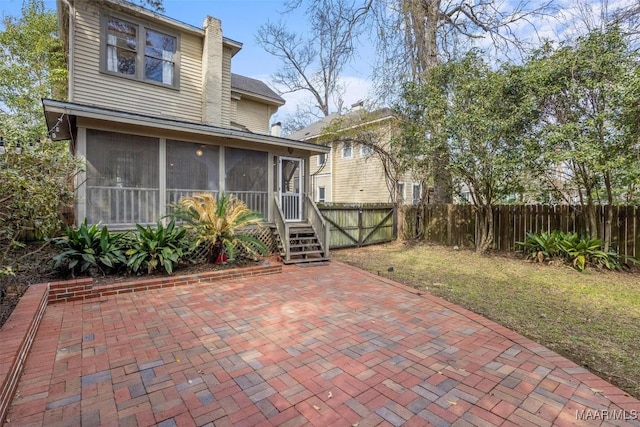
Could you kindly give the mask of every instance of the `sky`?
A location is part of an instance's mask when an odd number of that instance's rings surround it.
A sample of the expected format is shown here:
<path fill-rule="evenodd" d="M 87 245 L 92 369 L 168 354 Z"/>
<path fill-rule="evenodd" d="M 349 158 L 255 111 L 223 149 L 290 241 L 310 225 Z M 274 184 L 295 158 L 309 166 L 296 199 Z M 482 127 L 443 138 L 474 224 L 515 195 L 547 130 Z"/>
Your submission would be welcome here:
<path fill-rule="evenodd" d="M 261 80 L 273 87 L 270 82 L 271 76 L 278 68 L 280 64 L 279 60 L 265 52 L 255 39 L 259 27 L 269 21 L 276 22 L 283 21 L 289 30 L 303 34 L 307 23 L 304 13 L 304 5 L 291 15 L 283 14 L 285 0 L 164 0 L 165 15 L 194 26 L 201 27 L 203 20 L 208 15 L 221 19 L 224 37 L 243 43 L 243 48 L 232 60 L 232 72 Z M 535 31 L 542 39 L 561 40 L 580 30 L 580 25 L 575 25 L 585 14 L 584 7 L 579 7 L 580 4 L 590 4 L 592 8 L 585 13 L 593 18 L 598 16 L 601 5 L 606 3 L 611 11 L 623 5 L 630 5 L 640 0 L 554 0 L 555 9 L 550 15 L 521 21 L 513 25 L 512 30 L 522 39 L 530 38 Z M 373 65 L 372 54 L 363 54 L 343 71 L 343 84 L 346 88 L 343 106 L 348 107 L 358 101 L 369 98 L 372 85 L 369 78 Z M 295 111 L 297 105 L 302 104 L 309 99 L 309 94 L 299 93 L 283 94 L 286 103 L 273 118 L 273 122 L 285 120 L 287 115 Z M 19 16 L 23 0 L 0 0 L 0 16 Z M 512 8 L 521 0 L 498 0 L 495 4 L 506 11 Z M 492 42 L 489 38 L 477 39 L 477 45 L 482 48 L 489 48 Z M 48 9 L 55 10 L 56 0 L 44 0 L 45 5 Z M 529 5 L 534 6 L 544 0 L 531 0 Z M 365 52 L 372 52 L 372 47 L 362 46 Z"/>
<path fill-rule="evenodd" d="M 200 28 L 207 14 L 222 21 L 223 36 L 243 43 L 243 49 L 232 59 L 232 72 L 263 81 L 273 88 L 270 82 L 271 76 L 279 67 L 279 61 L 264 51 L 255 39 L 259 27 L 269 21 L 275 22 L 284 21 L 289 29 L 295 31 L 304 31 L 306 19 L 302 10 L 283 20 L 284 1 L 280 0 L 164 0 L 164 15 Z M 345 83 L 348 89 L 345 95 L 345 107 L 354 103 L 367 97 L 370 86 L 369 80 L 370 64 L 362 63 L 346 68 L 344 75 Z M 283 94 L 286 103 L 273 118 L 274 122 L 283 119 L 288 114 L 294 112 L 298 103 L 303 102 L 305 94 Z M 21 15 L 22 0 L 0 0 L 0 17 Z M 44 0 L 45 8 L 55 10 L 56 0 Z"/>

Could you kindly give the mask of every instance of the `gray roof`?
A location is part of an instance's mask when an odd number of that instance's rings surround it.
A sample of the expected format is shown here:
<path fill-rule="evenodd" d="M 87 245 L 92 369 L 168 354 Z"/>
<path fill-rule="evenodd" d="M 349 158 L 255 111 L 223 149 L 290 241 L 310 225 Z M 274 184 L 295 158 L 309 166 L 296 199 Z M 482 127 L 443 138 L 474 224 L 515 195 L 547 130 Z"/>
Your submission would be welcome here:
<path fill-rule="evenodd" d="M 361 109 L 353 110 L 345 114 L 333 113 L 312 124 L 307 127 L 292 133 L 286 136 L 286 138 L 304 141 L 316 138 L 321 135 L 324 129 L 337 119 L 341 119 L 344 127 L 347 127 L 393 117 L 393 111 L 387 108 L 384 108 L 371 112 Z"/>
<path fill-rule="evenodd" d="M 59 140 L 70 139 L 78 117 L 83 117 L 126 124 L 136 125 L 159 129 L 163 131 L 172 130 L 216 137 L 232 139 L 257 143 L 267 146 L 276 146 L 306 150 L 312 155 L 330 152 L 329 148 L 315 144 L 235 129 L 165 118 L 157 117 L 87 105 L 48 99 L 43 99 L 42 103 L 44 108 L 46 121 L 49 129 L 60 124 L 60 130 L 56 136 L 52 136 L 52 140 Z"/>
<path fill-rule="evenodd" d="M 231 88 L 234 90 L 256 95 L 263 98 L 266 98 L 273 101 L 277 104 L 283 105 L 286 101 L 271 89 L 262 81 L 232 73 L 231 76 Z"/>

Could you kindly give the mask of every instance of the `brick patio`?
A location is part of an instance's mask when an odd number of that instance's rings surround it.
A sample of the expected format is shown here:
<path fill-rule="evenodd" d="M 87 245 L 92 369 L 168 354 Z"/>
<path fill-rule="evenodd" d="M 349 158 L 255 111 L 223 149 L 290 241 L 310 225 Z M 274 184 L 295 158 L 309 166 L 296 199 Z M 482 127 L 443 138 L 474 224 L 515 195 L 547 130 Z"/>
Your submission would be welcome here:
<path fill-rule="evenodd" d="M 637 420 L 614 420 L 624 414 L 632 419 L 640 410 L 640 402 L 556 353 L 484 318 L 445 301 L 337 262 L 307 267 L 285 266 L 280 274 L 126 294 L 48 306 L 9 412 L 10 425 L 149 425 L 174 426 L 205 425 L 319 426 L 430 425 L 640 425 Z M 592 419 L 577 421 L 577 413 Z"/>

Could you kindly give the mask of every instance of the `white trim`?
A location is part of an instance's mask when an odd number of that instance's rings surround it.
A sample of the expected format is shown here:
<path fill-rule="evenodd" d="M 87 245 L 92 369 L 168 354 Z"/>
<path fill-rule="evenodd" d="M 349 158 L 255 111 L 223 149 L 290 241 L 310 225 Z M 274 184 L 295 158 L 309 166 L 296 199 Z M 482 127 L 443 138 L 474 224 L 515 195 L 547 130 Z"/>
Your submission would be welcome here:
<path fill-rule="evenodd" d="M 166 216 L 166 206 L 167 202 L 166 195 L 166 182 L 167 178 L 166 155 L 166 138 L 159 138 L 159 163 L 158 161 L 159 170 L 159 218 L 163 218 L 163 222 L 164 222 L 166 226 L 167 219 L 162 217 Z"/>
<path fill-rule="evenodd" d="M 327 153 L 322 153 L 317 155 L 317 166 L 325 166 L 327 162 L 328 158 L 328 157 Z M 324 155 L 324 162 L 321 163 L 320 160 L 322 155 Z"/>
<path fill-rule="evenodd" d="M 170 130 L 194 133 L 206 136 L 228 138 L 258 143 L 273 146 L 297 148 L 309 151 L 311 155 L 330 152 L 330 147 L 311 143 L 232 129 L 222 127 L 142 115 L 100 108 L 91 106 L 47 99 L 42 101 L 46 113 L 66 114 L 72 116 L 101 120 L 114 121 L 124 124 L 128 124 L 160 129 L 163 133 Z M 46 116 L 49 126 L 54 124 L 49 122 L 54 118 Z"/>
<path fill-rule="evenodd" d="M 326 201 L 326 186 L 322 185 L 324 186 L 318 186 L 317 189 L 317 195 L 316 202 L 319 203 L 325 203 Z M 322 189 L 324 193 L 324 196 L 321 200 L 320 194 L 320 190 Z"/>
<path fill-rule="evenodd" d="M 341 151 L 341 158 L 344 159 L 353 159 L 354 155 L 353 151 L 353 143 L 351 142 L 341 142 L 342 146 Z M 345 156 L 345 149 L 347 145 L 350 147 L 350 152 L 352 153 L 348 156 Z"/>
<path fill-rule="evenodd" d="M 87 166 L 87 158 L 86 160 L 87 151 L 86 128 L 81 127 L 77 129 L 76 146 L 76 157 L 80 158 L 84 164 L 84 168 L 77 173 L 76 178 L 76 186 L 77 190 L 76 195 L 76 225 L 79 227 L 86 217 L 86 202 L 87 172 L 86 174 Z"/>
<path fill-rule="evenodd" d="M 406 185 L 404 181 L 397 181 L 396 184 L 397 201 L 403 201 L 403 203 L 406 199 Z M 398 191 L 400 186 L 402 186 L 402 192 L 401 195 L 399 191 Z"/>

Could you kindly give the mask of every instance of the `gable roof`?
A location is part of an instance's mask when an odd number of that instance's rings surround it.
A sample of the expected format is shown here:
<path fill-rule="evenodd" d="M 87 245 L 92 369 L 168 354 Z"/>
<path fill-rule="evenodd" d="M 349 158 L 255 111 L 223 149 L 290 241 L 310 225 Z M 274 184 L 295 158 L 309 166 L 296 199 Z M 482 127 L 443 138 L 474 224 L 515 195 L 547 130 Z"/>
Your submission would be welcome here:
<path fill-rule="evenodd" d="M 337 120 L 341 120 L 341 128 L 346 129 L 357 126 L 392 119 L 394 115 L 392 110 L 388 108 L 383 108 L 375 111 L 369 111 L 362 109 L 353 110 L 345 114 L 333 113 L 306 127 L 291 134 L 287 135 L 287 138 L 305 141 L 315 139 L 321 135 L 325 128 Z"/>
<path fill-rule="evenodd" d="M 270 101 L 277 105 L 285 105 L 285 100 L 260 80 L 255 79 L 232 73 L 231 76 L 231 89 L 236 92 L 261 99 Z"/>

